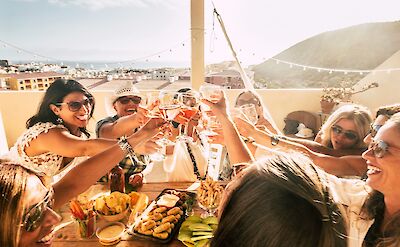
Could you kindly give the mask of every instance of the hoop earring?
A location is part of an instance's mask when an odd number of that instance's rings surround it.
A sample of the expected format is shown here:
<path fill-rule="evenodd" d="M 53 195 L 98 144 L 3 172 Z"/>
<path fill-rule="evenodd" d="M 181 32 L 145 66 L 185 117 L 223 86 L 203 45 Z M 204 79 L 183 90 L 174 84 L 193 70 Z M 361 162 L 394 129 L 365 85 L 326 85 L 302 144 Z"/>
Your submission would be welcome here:
<path fill-rule="evenodd" d="M 63 124 L 63 122 L 62 118 L 58 117 L 57 120 L 56 120 L 58 124 Z"/>

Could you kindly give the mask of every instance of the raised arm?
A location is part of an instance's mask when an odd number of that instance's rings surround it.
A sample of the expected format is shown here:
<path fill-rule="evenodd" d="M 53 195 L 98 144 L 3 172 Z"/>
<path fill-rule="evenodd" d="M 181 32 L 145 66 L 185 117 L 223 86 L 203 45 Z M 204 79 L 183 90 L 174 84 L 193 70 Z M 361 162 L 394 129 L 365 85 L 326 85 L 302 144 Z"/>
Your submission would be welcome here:
<path fill-rule="evenodd" d="M 143 108 L 138 107 L 138 111 L 131 115 L 121 117 L 112 123 L 108 122 L 104 123 L 98 127 L 98 136 L 102 138 L 115 139 L 125 135 L 133 133 L 133 130 L 139 127 L 148 120 L 147 113 L 148 115 L 148 110 Z"/>
<path fill-rule="evenodd" d="M 335 157 L 317 153 L 313 152 L 309 152 L 309 156 L 317 166 L 321 167 L 322 169 L 331 174 L 338 176 L 360 176 L 360 177 L 364 176 L 367 170 L 367 165 L 365 160 L 361 156 L 357 155 L 339 157 Z"/>
<path fill-rule="evenodd" d="M 223 94 L 221 99 L 217 103 L 213 103 L 207 100 L 203 100 L 204 103 L 210 106 L 211 110 L 221 123 L 222 125 L 222 129 L 226 147 L 229 155 L 229 158 L 232 164 L 241 163 L 247 163 L 254 160 L 253 156 L 241 138 L 237 129 L 235 125 L 227 112 L 226 101 L 225 95 Z"/>
<path fill-rule="evenodd" d="M 245 120 L 239 118 L 234 120 L 241 134 L 247 137 L 250 137 L 254 139 L 256 143 L 271 148 L 278 148 L 286 150 L 291 150 L 303 153 L 311 158 L 315 164 L 331 174 L 338 176 L 363 176 L 367 170 L 367 166 L 365 160 L 363 160 L 361 156 L 357 155 L 350 156 L 336 157 L 327 155 L 313 151 L 304 145 L 296 142 L 292 142 L 290 138 L 280 138 L 273 140 L 273 135 L 255 128 L 253 125 Z"/>
<path fill-rule="evenodd" d="M 68 131 L 63 129 L 58 128 L 54 128 L 45 133 L 40 134 L 36 139 L 32 140 L 30 144 L 26 149 L 26 153 L 31 156 L 33 156 L 48 152 L 55 153 L 64 157 L 73 157 L 88 156 L 92 156 L 102 151 L 116 143 L 116 140 L 98 139 L 84 139 L 77 137 L 73 135 Z"/>
<path fill-rule="evenodd" d="M 55 192 L 55 207 L 58 208 L 64 204 L 73 197 L 84 191 L 110 170 L 128 153 L 117 144 L 114 144 L 102 152 L 92 157 L 72 168 L 69 172 L 53 185 Z M 128 138 L 128 142 L 134 150 L 137 145 L 138 145 L 147 141 L 154 137 L 160 132 L 164 131 L 166 125 L 164 121 L 160 119 L 152 119 L 136 133 L 132 135 Z"/>

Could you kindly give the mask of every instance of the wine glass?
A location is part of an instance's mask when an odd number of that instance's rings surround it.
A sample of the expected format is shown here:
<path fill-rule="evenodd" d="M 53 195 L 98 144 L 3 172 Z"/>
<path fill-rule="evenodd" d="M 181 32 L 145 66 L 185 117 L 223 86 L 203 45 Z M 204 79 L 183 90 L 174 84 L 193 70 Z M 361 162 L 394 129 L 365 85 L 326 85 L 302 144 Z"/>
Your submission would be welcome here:
<path fill-rule="evenodd" d="M 159 111 L 164 119 L 171 121 L 179 112 L 180 106 L 177 97 L 176 93 L 171 91 L 162 91 L 158 94 L 152 93 L 148 93 L 147 96 L 147 104 L 146 102 L 148 108 L 154 105 L 155 101 L 160 100 L 158 107 L 151 109 L 151 115 L 158 115 L 157 112 Z M 166 132 L 162 137 L 155 142 L 161 147 L 161 151 L 159 151 L 149 155 L 150 159 L 154 161 L 163 161 L 166 157 L 165 152 L 166 146 L 175 144 L 174 142 L 168 139 L 168 135 Z"/>
<path fill-rule="evenodd" d="M 193 141 L 193 138 L 188 135 L 188 132 L 189 124 L 192 118 L 198 113 L 199 109 L 200 97 L 199 93 L 195 92 L 191 91 L 193 92 L 188 92 L 179 94 L 179 101 L 181 104 L 181 109 L 176 119 L 176 121 L 180 123 L 180 127 L 184 126 L 184 132 L 180 131 L 178 132 L 180 133 L 178 137 L 179 139 L 187 142 L 192 141 Z"/>
<path fill-rule="evenodd" d="M 172 121 L 180 112 L 181 105 L 179 101 L 179 93 L 178 93 L 171 91 L 161 91 L 159 95 L 160 104 L 159 105 L 159 109 L 161 113 L 166 120 Z"/>
<path fill-rule="evenodd" d="M 243 114 L 248 121 L 254 124 L 256 124 L 258 121 L 258 115 L 254 104 L 247 104 L 240 106 L 240 109 Z"/>
<path fill-rule="evenodd" d="M 199 91 L 203 99 L 209 100 L 210 101 L 214 103 L 218 102 L 221 98 L 223 94 L 223 88 L 220 86 L 212 84 L 202 84 L 204 85 L 200 86 Z M 209 106 L 202 103 L 201 105 L 202 111 L 203 109 L 206 111 L 210 111 L 210 107 Z"/>

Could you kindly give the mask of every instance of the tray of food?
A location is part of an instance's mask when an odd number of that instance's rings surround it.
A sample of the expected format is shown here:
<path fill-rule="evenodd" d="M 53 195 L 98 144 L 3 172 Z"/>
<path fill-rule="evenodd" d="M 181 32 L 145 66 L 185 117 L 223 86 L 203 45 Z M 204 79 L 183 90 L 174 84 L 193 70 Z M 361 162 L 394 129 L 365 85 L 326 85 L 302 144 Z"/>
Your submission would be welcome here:
<path fill-rule="evenodd" d="M 186 217 L 187 208 L 191 208 L 195 199 L 195 193 L 182 190 L 170 189 L 164 189 L 150 205 L 146 209 L 141 216 L 137 218 L 129 230 L 129 233 L 137 237 L 161 243 L 167 243 L 171 241 L 179 229 L 180 226 Z"/>

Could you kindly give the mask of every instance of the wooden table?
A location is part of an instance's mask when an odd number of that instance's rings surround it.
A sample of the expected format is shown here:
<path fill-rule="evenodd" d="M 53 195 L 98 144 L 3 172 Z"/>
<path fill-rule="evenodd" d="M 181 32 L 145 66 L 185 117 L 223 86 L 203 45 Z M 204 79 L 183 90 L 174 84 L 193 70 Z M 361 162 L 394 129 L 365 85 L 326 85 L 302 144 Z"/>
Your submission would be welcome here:
<path fill-rule="evenodd" d="M 77 226 L 74 224 L 70 224 L 57 232 L 52 246 L 58 247 L 63 246 L 89 247 L 94 246 L 102 246 L 99 242 L 96 236 L 89 239 L 81 239 L 77 234 Z M 155 199 L 159 195 L 162 190 L 166 188 L 175 189 L 186 189 L 194 183 L 180 182 L 178 183 L 148 183 L 143 185 L 139 192 L 143 192 L 149 196 L 150 201 Z M 147 240 L 142 240 L 128 234 L 125 234 L 122 239 L 123 240 L 116 245 L 112 245 L 117 247 L 130 246 L 146 247 L 159 246 L 184 246 L 181 242 L 176 239 L 176 237 L 168 244 L 161 244 Z M 64 221 L 69 221 L 71 218 L 71 212 L 70 214 L 67 204 L 60 211 Z M 98 224 L 105 223 L 98 220 Z"/>

